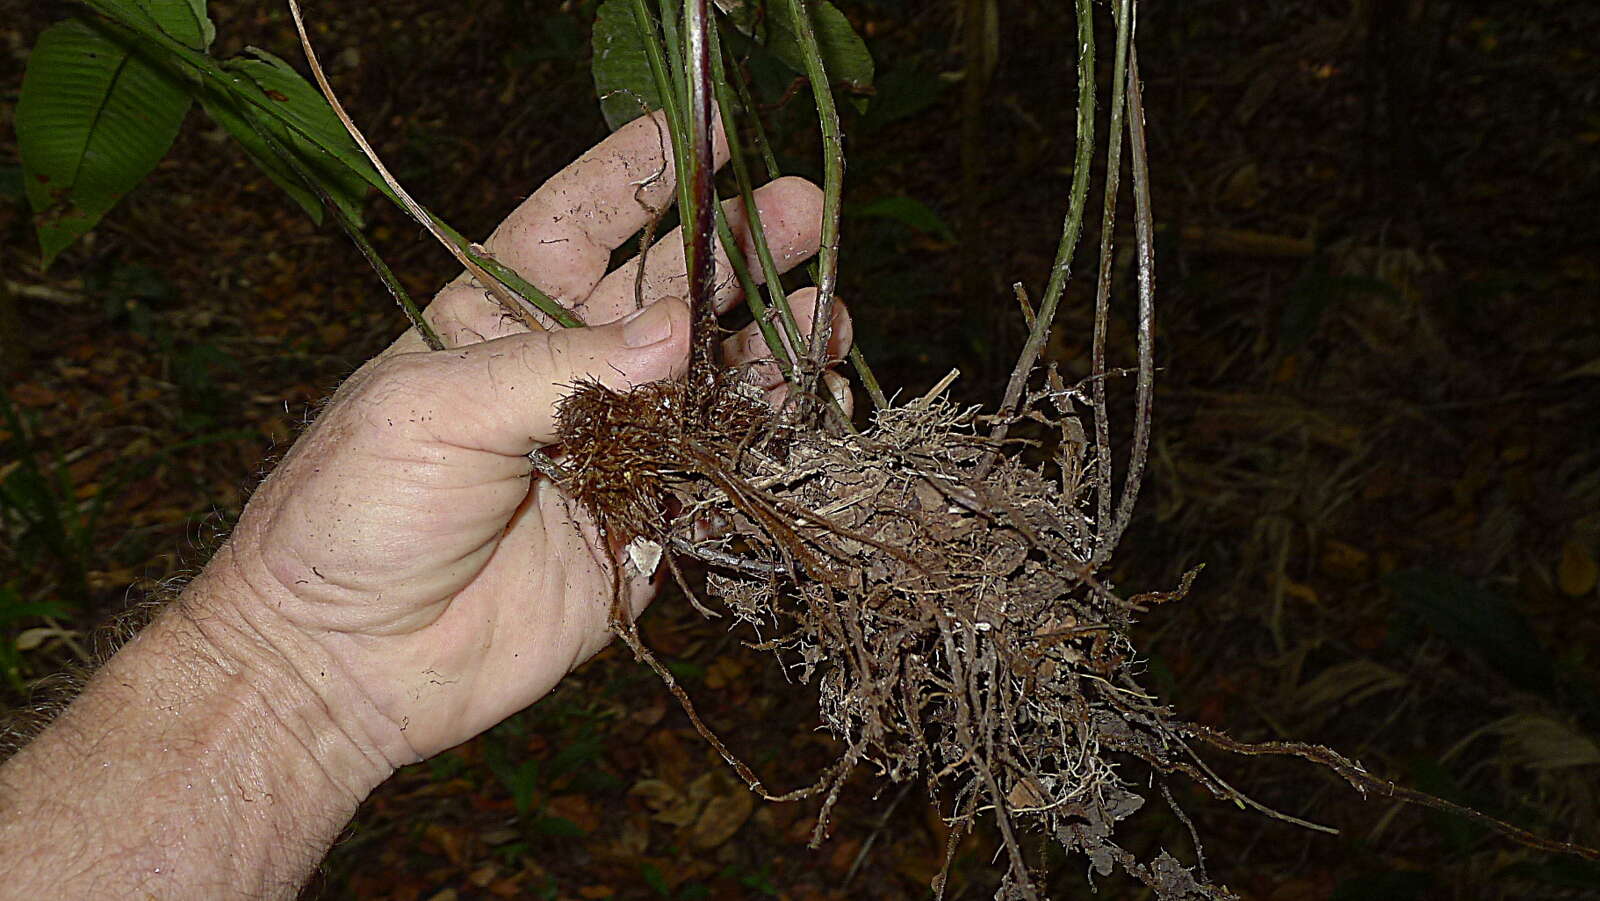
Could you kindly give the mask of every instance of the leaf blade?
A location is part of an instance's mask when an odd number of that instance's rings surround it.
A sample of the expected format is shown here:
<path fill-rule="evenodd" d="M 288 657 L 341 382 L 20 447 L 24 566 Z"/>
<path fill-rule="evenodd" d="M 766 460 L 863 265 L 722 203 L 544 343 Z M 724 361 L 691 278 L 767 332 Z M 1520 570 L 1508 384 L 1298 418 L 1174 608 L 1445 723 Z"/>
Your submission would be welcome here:
<path fill-rule="evenodd" d="M 42 33 L 31 55 L 14 117 L 28 198 L 34 210 L 44 266 L 90 229 L 165 156 L 177 134 L 191 101 L 182 84 L 144 57 L 99 30 L 77 20 L 67 20 Z"/>
<path fill-rule="evenodd" d="M 653 110 L 662 108 L 662 102 L 649 66 L 643 35 L 637 27 L 631 4 L 625 0 L 606 0 L 598 7 L 592 35 L 593 57 L 591 69 L 603 114 L 609 128 L 613 131 L 643 114 L 646 108 Z"/>
<path fill-rule="evenodd" d="M 358 225 L 363 221 L 363 203 L 368 185 L 386 189 L 380 176 L 353 141 L 322 94 L 287 63 L 272 54 L 251 47 L 250 57 L 227 60 L 223 70 L 237 76 L 225 92 L 208 88 L 200 94 L 205 111 L 235 138 L 256 164 L 319 224 L 322 220 L 321 201 L 293 168 L 278 158 L 261 132 L 267 132 L 278 144 L 294 153 L 303 167 L 314 176 L 331 199 Z M 259 111 L 265 106 L 271 109 L 271 116 Z"/>
<path fill-rule="evenodd" d="M 853 92 L 866 93 L 872 88 L 875 68 L 873 59 L 863 40 L 840 10 L 827 0 L 807 4 L 824 66 L 835 86 L 842 86 Z M 778 59 L 798 73 L 806 74 L 804 55 L 799 37 L 790 26 L 789 6 L 803 0 L 771 0 L 769 8 L 767 47 Z"/>
<path fill-rule="evenodd" d="M 206 0 L 138 0 L 146 9 L 150 16 L 163 31 L 192 49 L 203 51 L 207 49 L 215 38 L 215 28 L 206 11 Z"/>

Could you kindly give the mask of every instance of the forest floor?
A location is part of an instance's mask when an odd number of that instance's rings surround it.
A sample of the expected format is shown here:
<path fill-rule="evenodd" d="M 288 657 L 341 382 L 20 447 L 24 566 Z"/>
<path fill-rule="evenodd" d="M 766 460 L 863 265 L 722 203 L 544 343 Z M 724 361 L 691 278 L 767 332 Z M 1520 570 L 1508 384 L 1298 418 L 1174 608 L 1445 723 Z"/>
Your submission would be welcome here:
<path fill-rule="evenodd" d="M 1111 579 L 1130 593 L 1171 587 L 1183 571 L 1206 564 L 1189 598 L 1149 614 L 1138 636 L 1150 685 L 1183 716 L 1245 738 L 1323 742 L 1384 775 L 1563 838 L 1600 842 L 1600 216 L 1600 116 L 1594 112 L 1600 9 L 1558 2 L 1192 2 L 1148 5 L 1140 36 L 1159 236 L 1159 366 L 1152 472 Z M 24 428 L 0 427 L 1 678 L 7 704 L 26 704 L 26 681 L 91 656 L 94 625 L 203 564 L 261 474 L 343 376 L 393 338 L 402 321 L 361 259 L 338 232 L 315 227 L 198 114 L 169 158 L 92 235 L 41 274 L 10 129 L 0 134 L 0 287 L 13 314 L 0 394 Z M 849 785 L 821 850 L 806 849 L 816 803 L 758 804 L 697 736 L 654 676 L 614 645 L 537 705 L 477 739 L 395 776 L 365 806 L 307 895 L 403 901 L 485 898 L 923 898 L 943 855 L 945 827 L 921 792 L 859 778 Z M 957 2 L 842 2 L 878 58 L 878 93 L 865 115 L 847 115 L 849 166 L 842 288 L 881 380 L 914 396 L 958 366 L 957 397 L 994 404 L 1023 332 L 1009 284 L 1041 288 L 1065 207 L 1073 133 L 1072 26 L 1054 1 L 999 4 L 998 59 L 964 177 Z M 589 4 L 327 3 L 310 10 L 340 93 L 403 183 L 467 235 L 482 235 L 532 188 L 605 134 L 588 71 Z M 1362 798 L 1303 763 L 1212 759 L 1229 781 L 1264 803 L 1342 830 L 1337 838 L 1298 829 L 1172 786 L 1205 842 L 1210 873 L 1250 899 L 1594 898 L 1600 871 L 1511 846 L 1462 821 Z M 806 784 L 837 749 L 816 727 L 815 693 L 671 596 L 646 613 L 642 633 L 694 695 L 706 720 L 776 787 Z M 426 297 L 453 273 L 448 260 L 398 213 L 371 200 L 374 240 L 413 293 Z M 212 2 L 223 56 L 253 44 L 296 58 L 285 12 L 275 3 Z M 0 110 L 10 114 L 31 41 L 71 6 L 45 2 L 16 13 L 0 31 Z M 1067 373 L 1086 373 L 1092 279 L 1075 278 L 1048 354 Z M 989 898 L 999 874 L 994 837 L 979 833 L 960 847 L 950 897 Z M 1132 852 L 1195 855 L 1180 821 L 1152 804 L 1123 837 Z M 1086 865 L 1060 866 L 1050 897 L 1081 897 Z M 1115 359 L 1134 359 L 1126 314 L 1111 327 Z M 1103 897 L 1139 897 L 1133 884 L 1099 881 Z M 796 135 L 792 171 L 816 173 Z"/>

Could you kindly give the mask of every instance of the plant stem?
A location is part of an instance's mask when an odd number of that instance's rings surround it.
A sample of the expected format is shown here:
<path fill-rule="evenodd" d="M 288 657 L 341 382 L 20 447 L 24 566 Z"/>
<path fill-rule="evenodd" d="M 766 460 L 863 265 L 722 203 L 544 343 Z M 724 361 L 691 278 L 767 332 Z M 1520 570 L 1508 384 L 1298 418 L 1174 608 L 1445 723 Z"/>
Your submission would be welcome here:
<path fill-rule="evenodd" d="M 761 122 L 757 107 L 748 85 L 744 79 L 742 69 L 737 63 L 732 49 L 725 38 L 722 43 L 724 53 L 732 68 L 740 76 L 731 80 L 741 105 L 748 113 L 753 127 L 752 131 L 757 150 L 761 155 L 765 165 L 769 179 L 776 179 L 782 174 L 781 170 Z"/>
<path fill-rule="evenodd" d="M 716 167 L 713 148 L 713 111 L 709 0 L 687 0 L 684 5 L 684 66 L 688 92 L 686 123 L 689 148 L 692 154 L 690 168 L 691 179 L 681 211 L 683 241 L 693 320 L 690 372 L 691 383 L 714 383 L 718 364 L 716 312 L 714 294 L 714 243 L 717 239 L 716 216 L 718 206 L 714 181 Z"/>
<path fill-rule="evenodd" d="M 1087 200 L 1094 139 L 1095 99 L 1095 41 L 1091 0 L 1077 0 L 1077 17 L 1079 52 L 1077 73 L 1079 84 L 1076 145 L 1070 201 L 1049 280 L 1027 340 L 1009 379 L 1000 410 L 999 424 L 994 434 L 995 446 L 979 471 L 980 476 L 987 473 L 1009 428 L 1010 417 L 1015 413 L 1032 370 L 1048 339 L 1049 331 L 1067 283 L 1081 232 Z"/>
<path fill-rule="evenodd" d="M 774 359 L 787 377 L 792 369 L 783 339 L 771 322 L 770 309 L 762 299 L 760 290 L 740 253 L 740 248 L 725 214 L 719 207 L 716 222 L 718 239 L 727 253 L 730 264 L 765 342 L 772 353 Z"/>
<path fill-rule="evenodd" d="M 787 379 L 791 377 L 801 343 L 797 324 L 788 305 L 781 274 L 771 253 L 750 178 L 742 140 L 734 114 L 735 105 L 728 83 L 723 55 L 719 53 L 713 60 L 715 84 L 729 150 L 729 158 L 746 217 L 747 226 L 761 266 L 770 308 L 750 286 L 745 286 L 746 298 L 770 350 Z M 784 336 L 778 336 L 767 310 L 777 308 Z M 737 247 L 730 244 L 727 249 L 731 260 L 742 256 Z"/>
<path fill-rule="evenodd" d="M 675 183 L 678 187 L 680 203 L 686 181 L 685 176 L 687 155 L 684 151 L 680 109 L 674 79 L 667 66 L 666 58 L 663 52 L 655 19 L 645 0 L 633 0 L 632 5 L 636 24 L 645 48 L 646 59 L 668 120 L 667 125 L 674 163 Z"/>
<path fill-rule="evenodd" d="M 270 101 L 244 76 L 226 71 L 208 54 L 193 50 L 165 33 L 154 21 L 129 19 L 129 13 L 137 7 L 105 0 L 81 0 L 88 6 L 107 18 L 109 23 L 165 50 L 169 55 L 222 88 L 226 95 L 271 117 L 319 151 L 355 172 L 396 204 L 404 206 L 402 200 L 384 181 L 376 170 L 352 165 L 345 158 L 346 150 L 330 142 Z M 527 302 L 564 326 L 575 326 L 583 324 L 551 298 L 504 267 L 473 251 L 469 243 L 440 219 L 425 211 L 426 219 L 417 220 L 425 227 L 433 226 L 445 232 L 467 256 Z M 255 90 L 242 88 L 247 83 Z"/>
<path fill-rule="evenodd" d="M 1091 370 L 1098 470 L 1096 537 L 1091 566 L 1099 564 L 1109 557 L 1114 545 L 1108 542 L 1112 528 L 1111 516 L 1112 466 L 1106 394 L 1106 366 L 1105 345 L 1113 262 L 1113 234 L 1120 176 L 1122 123 L 1125 103 L 1131 0 L 1118 0 L 1112 11 L 1118 31 L 1113 69 L 1112 105 L 1108 129 L 1108 149 L 1094 327 L 1091 355 Z"/>
<path fill-rule="evenodd" d="M 435 218 L 434 222 L 480 267 L 562 327 L 582 327 L 586 324 L 573 312 L 524 279 L 513 270 L 498 261 L 475 250 L 473 245 L 443 221 Z"/>
<path fill-rule="evenodd" d="M 683 0 L 657 0 L 657 4 L 665 48 L 682 48 L 677 26 L 677 21 L 673 14 L 673 6 L 675 2 L 682 8 Z M 686 101 L 688 91 L 686 82 L 685 61 L 673 52 L 668 52 L 665 58 L 667 69 L 670 75 L 671 93 L 675 99 Z"/>
<path fill-rule="evenodd" d="M 246 121 L 279 160 L 291 169 L 309 189 L 316 193 L 342 229 L 366 259 L 431 351 L 444 350 L 444 343 L 387 264 L 367 239 L 360 227 L 331 196 L 324 186 L 282 142 L 249 110 L 241 110 Z"/>
<path fill-rule="evenodd" d="M 789 6 L 791 23 L 802 53 L 821 128 L 824 175 L 823 193 L 824 199 L 820 246 L 818 256 L 817 298 L 813 312 L 808 361 L 802 374 L 802 390 L 807 397 L 814 391 L 816 380 L 827 364 L 826 351 L 832 334 L 832 310 L 836 286 L 844 159 L 839 118 L 811 20 L 807 0 L 793 0 Z"/>
<path fill-rule="evenodd" d="M 1128 118 L 1135 219 L 1138 277 L 1139 315 L 1137 394 L 1133 446 L 1130 452 L 1129 469 L 1119 501 L 1115 520 L 1106 541 L 1107 547 L 1114 547 L 1131 520 L 1133 507 L 1139 492 L 1148 452 L 1152 412 L 1154 320 L 1154 271 L 1153 226 L 1141 85 L 1139 78 L 1136 49 L 1130 40 L 1128 71 L 1128 91 L 1131 110 Z M 1136 32 L 1136 12 L 1129 32 Z"/>
<path fill-rule="evenodd" d="M 743 108 L 748 111 L 755 145 L 763 160 L 769 180 L 781 177 L 782 172 L 767 137 L 751 93 L 737 65 L 731 67 L 739 75 L 729 79 Z M 877 409 L 886 409 L 889 405 L 888 400 L 858 345 L 853 344 L 847 356 Z M 793 323 L 795 319 L 781 288 L 773 297 L 787 323 Z M 730 47 L 723 41 L 724 52 L 730 65 L 735 63 L 735 57 Z M 819 281 L 819 270 L 817 264 L 808 267 L 814 284 Z"/>
<path fill-rule="evenodd" d="M 291 15 L 312 73 L 325 98 L 346 130 L 405 209 L 454 255 L 460 263 L 490 291 L 505 313 L 531 330 L 542 330 L 543 326 L 520 300 L 507 292 L 504 285 L 487 273 L 465 250 L 442 233 L 430 214 L 418 204 L 390 173 L 363 134 L 343 107 L 327 78 L 312 45 L 303 21 L 298 0 L 287 0 Z"/>

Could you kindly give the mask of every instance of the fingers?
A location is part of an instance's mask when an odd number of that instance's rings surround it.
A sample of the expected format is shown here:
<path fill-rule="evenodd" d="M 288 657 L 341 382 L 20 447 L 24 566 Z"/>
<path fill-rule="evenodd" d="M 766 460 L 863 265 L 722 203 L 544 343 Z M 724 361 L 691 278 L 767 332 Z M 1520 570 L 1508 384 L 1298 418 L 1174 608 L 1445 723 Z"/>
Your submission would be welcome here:
<path fill-rule="evenodd" d="M 594 379 L 616 390 L 682 374 L 687 369 L 690 325 L 687 305 L 669 297 L 630 318 L 601 327 L 522 333 L 439 353 L 393 356 L 384 364 L 405 369 L 390 380 L 376 412 L 392 422 L 414 424 L 431 440 L 518 458 L 557 440 L 556 405 L 582 379 Z"/>
<path fill-rule="evenodd" d="M 670 143 L 662 112 L 631 121 L 545 183 L 498 226 L 485 245 L 490 254 L 568 308 L 574 308 L 590 295 L 606 271 L 612 251 L 672 203 L 676 186 Z M 463 272 L 437 295 L 424 314 L 448 347 L 456 347 L 520 333 L 521 329 Z M 385 354 L 412 352 L 426 348 L 413 329 L 404 334 Z M 714 158 L 719 167 L 727 161 L 727 143 L 719 118 L 714 137 Z M 600 324 L 620 318 L 619 314 L 600 320 Z"/>
<path fill-rule="evenodd" d="M 725 340 L 723 345 L 724 361 L 729 367 L 743 367 L 748 380 L 759 387 L 770 389 L 783 385 L 783 375 L 757 324 L 752 323 Z M 832 308 L 832 331 L 827 351 L 830 360 L 839 360 L 847 353 L 853 341 L 853 326 L 847 306 L 836 298 Z M 802 335 L 809 340 L 816 303 L 817 288 L 809 287 L 792 292 L 787 299 Z M 773 325 L 788 348 L 788 338 L 780 323 L 775 320 Z"/>
<path fill-rule="evenodd" d="M 636 258 L 601 281 L 613 249 L 641 228 L 649 216 L 633 195 L 657 209 L 672 199 L 673 180 L 670 152 L 663 156 L 654 119 L 641 118 L 630 123 L 540 188 L 498 228 L 487 244 L 496 259 L 512 267 L 592 324 L 605 324 L 635 311 Z M 818 251 L 822 201 L 820 189 L 801 178 L 783 178 L 757 189 L 754 195 L 777 268 L 785 272 Z M 520 333 L 522 329 L 463 274 L 443 289 L 424 313 L 447 347 L 458 347 Z M 685 295 L 681 232 L 675 231 L 657 240 L 647 260 L 643 295 L 646 306 L 665 296 Z M 729 223 L 757 282 L 764 281 L 741 203 L 736 199 L 724 203 Z M 741 295 L 720 242 L 717 248 L 718 309 L 726 309 Z M 425 350 L 421 337 L 410 329 L 384 355 Z M 716 149 L 719 166 L 726 159 L 726 144 L 719 125 Z"/>
<path fill-rule="evenodd" d="M 757 324 L 753 323 L 723 341 L 724 362 L 731 367 L 743 367 L 747 380 L 766 390 L 766 401 L 773 407 L 781 407 L 788 396 L 788 387 Z M 853 324 L 846 305 L 836 298 L 832 308 L 832 330 L 827 350 L 829 360 L 835 362 L 843 358 L 853 344 Z M 803 337 L 809 340 L 816 303 L 817 291 L 813 286 L 792 292 L 787 299 Z M 831 369 L 823 373 L 823 387 L 834 396 L 846 418 L 853 413 L 853 395 L 848 380 Z M 778 333 L 787 348 L 789 344 L 785 331 L 779 326 Z"/>
<path fill-rule="evenodd" d="M 664 113 L 658 112 L 627 124 L 549 180 L 503 221 L 485 245 L 498 261 L 514 269 L 569 308 L 588 296 L 603 276 L 612 251 L 672 204 L 676 185 L 671 149 Z M 714 138 L 714 155 L 718 168 L 727 161 L 728 152 L 719 117 Z"/>
<path fill-rule="evenodd" d="M 822 192 L 816 185 L 797 177 L 782 177 L 756 190 L 754 196 L 768 245 L 778 269 L 784 273 L 818 252 L 822 213 Z M 681 229 L 658 237 L 647 256 L 641 294 L 646 305 L 663 296 L 687 296 L 686 271 Z M 637 256 L 607 275 L 582 306 L 580 313 L 588 323 L 605 323 L 625 315 L 636 308 L 635 281 L 640 277 Z M 723 202 L 723 208 L 747 265 L 757 284 L 765 281 L 742 203 L 738 197 Z M 742 295 L 726 252 L 719 241 L 715 243 L 716 304 L 719 312 L 725 311 Z"/>

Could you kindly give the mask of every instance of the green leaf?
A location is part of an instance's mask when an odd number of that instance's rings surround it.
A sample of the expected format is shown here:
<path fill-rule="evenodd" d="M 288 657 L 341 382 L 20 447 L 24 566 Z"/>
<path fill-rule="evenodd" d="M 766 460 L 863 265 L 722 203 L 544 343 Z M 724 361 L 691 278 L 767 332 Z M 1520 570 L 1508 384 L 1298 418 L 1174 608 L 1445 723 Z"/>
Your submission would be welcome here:
<path fill-rule="evenodd" d="M 525 816 L 533 810 L 538 790 L 540 786 L 541 772 L 540 762 L 535 759 L 523 761 L 515 770 L 502 770 L 499 774 L 507 788 L 511 791 L 515 807 L 519 814 Z"/>
<path fill-rule="evenodd" d="M 11 603 L 18 596 L 13 592 L 6 594 L 0 594 L 0 623 L 12 624 L 26 619 L 49 617 L 63 618 L 69 616 L 71 612 L 68 606 L 58 601 L 47 601 L 28 603 Z"/>
<path fill-rule="evenodd" d="M 671 888 L 658 866 L 652 863 L 643 863 L 641 867 L 641 874 L 646 884 L 663 897 L 672 897 Z"/>
<path fill-rule="evenodd" d="M 143 6 L 129 0 L 82 0 L 85 4 L 125 25 L 144 44 L 164 50 L 207 82 L 285 124 L 307 142 L 323 164 L 331 166 L 334 160 L 358 173 L 365 180 L 394 200 L 394 195 L 354 144 L 326 101 L 285 62 L 263 51 L 251 50 L 255 60 L 234 60 L 221 64 L 208 54 L 196 52 L 165 32 Z M 259 71 L 242 71 L 240 67 L 259 63 Z"/>
<path fill-rule="evenodd" d="M 1284 352 L 1296 350 L 1314 335 L 1327 308 L 1337 301 L 1362 294 L 1369 294 L 1395 301 L 1401 300 L 1400 292 L 1393 285 L 1378 279 L 1359 276 L 1341 276 L 1328 273 L 1324 262 L 1303 275 L 1289 290 L 1279 329 L 1280 346 Z"/>
<path fill-rule="evenodd" d="M 318 205 L 316 196 L 305 189 L 294 170 L 277 159 L 250 121 L 269 132 L 280 144 L 292 150 L 340 207 L 359 223 L 367 183 L 389 193 L 381 177 L 360 150 L 320 91 L 283 60 L 265 51 L 249 47 L 250 58 L 237 58 L 224 63 L 225 70 L 245 77 L 233 83 L 233 91 L 274 108 L 274 120 L 237 101 L 224 106 L 214 94 L 205 107 L 281 187 L 309 210 Z"/>
<path fill-rule="evenodd" d="M 812 0 L 808 5 L 823 63 L 831 82 L 854 92 L 869 92 L 873 84 L 874 64 L 868 48 L 841 11 L 827 0 Z M 805 74 L 805 63 L 799 39 L 790 26 L 792 4 L 801 0 L 770 0 L 768 7 L 768 49 L 796 73 Z"/>
<path fill-rule="evenodd" d="M 161 29 L 193 50 L 206 50 L 215 38 L 215 28 L 206 11 L 206 0 L 141 0 Z"/>
<path fill-rule="evenodd" d="M 1553 857 L 1546 861 L 1525 861 L 1514 863 L 1499 871 L 1497 875 L 1501 878 L 1535 880 L 1550 885 L 1574 889 L 1600 890 L 1600 865 L 1590 861 L 1558 857 Z"/>
<path fill-rule="evenodd" d="M 592 736 L 585 736 L 568 743 L 552 755 L 549 761 L 549 770 L 552 777 L 563 775 L 576 769 L 587 768 L 603 754 L 604 747 L 600 740 Z"/>
<path fill-rule="evenodd" d="M 1468 791 L 1453 774 L 1436 759 L 1423 757 L 1412 760 L 1409 769 L 1410 783 L 1419 790 L 1460 805 L 1478 810 L 1493 816 L 1504 817 L 1507 813 L 1496 808 L 1493 800 L 1478 793 Z M 1488 828 L 1452 812 L 1431 809 L 1424 811 L 1424 816 L 1441 841 L 1455 853 L 1464 853 L 1489 834 Z"/>
<path fill-rule="evenodd" d="M 159 162 L 173 143 L 191 100 L 179 81 L 140 55 L 83 22 L 69 19 L 43 32 L 30 56 L 14 116 L 29 201 L 37 213 L 36 226 L 46 267 L 67 246 L 89 230 Z"/>
<path fill-rule="evenodd" d="M 102 0 L 97 8 L 111 19 L 136 30 L 153 25 L 167 35 L 193 50 L 205 50 L 215 38 L 215 29 L 206 12 L 206 0 Z"/>
<path fill-rule="evenodd" d="M 876 129 L 916 115 L 936 103 L 949 83 L 930 72 L 908 65 L 888 71 L 878 78 L 870 109 L 862 124 L 865 129 Z"/>
<path fill-rule="evenodd" d="M 955 236 L 951 227 L 928 206 L 912 197 L 902 195 L 882 198 L 848 209 L 848 215 L 859 218 L 876 218 L 894 220 L 915 229 L 935 236 L 947 242 L 955 242 Z"/>
<path fill-rule="evenodd" d="M 646 37 L 637 24 L 632 4 L 627 0 L 605 0 L 597 10 L 592 36 L 593 53 L 592 72 L 603 113 L 609 128 L 613 131 L 649 110 L 661 109 L 662 102 L 651 73 L 644 43 Z"/>
<path fill-rule="evenodd" d="M 1389 901 L 1411 901 L 1422 898 L 1435 884 L 1435 880 L 1431 874 L 1425 871 L 1387 871 L 1346 878 L 1337 883 L 1333 893 L 1333 901 L 1366 901 L 1377 897 Z"/>
<path fill-rule="evenodd" d="M 22 170 L 20 166 L 0 166 L 0 198 L 22 200 L 26 195 Z"/>
<path fill-rule="evenodd" d="M 716 0 L 716 6 L 737 31 L 747 36 L 753 36 L 763 17 L 763 12 L 756 0 Z"/>
<path fill-rule="evenodd" d="M 208 88 L 199 95 L 202 107 L 210 117 L 232 135 L 255 164 L 299 205 L 316 224 L 321 224 L 323 217 L 322 205 L 316 193 L 305 185 L 297 174 L 273 152 L 266 141 L 246 117 L 248 113 L 235 105 L 232 99 Z M 282 147 L 294 146 L 285 129 L 274 121 L 270 124 L 262 123 L 261 128 L 270 128 Z"/>
<path fill-rule="evenodd" d="M 687 661 L 668 661 L 666 666 L 676 679 L 682 682 L 696 682 L 705 677 L 706 670 L 704 666 Z"/>

